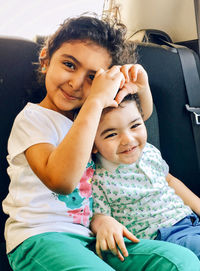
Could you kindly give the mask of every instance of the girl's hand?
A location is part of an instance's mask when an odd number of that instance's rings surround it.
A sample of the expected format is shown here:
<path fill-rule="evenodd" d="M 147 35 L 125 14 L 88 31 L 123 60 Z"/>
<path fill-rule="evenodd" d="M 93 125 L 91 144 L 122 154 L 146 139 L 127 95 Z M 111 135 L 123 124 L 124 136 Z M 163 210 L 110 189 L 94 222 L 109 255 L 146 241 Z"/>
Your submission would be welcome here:
<path fill-rule="evenodd" d="M 122 88 L 118 93 L 115 98 L 115 101 L 119 104 L 127 94 L 131 94 L 138 93 L 141 103 L 142 111 L 143 109 L 144 120 L 147 120 L 150 116 L 152 112 L 153 108 L 153 104 L 152 97 L 148 80 L 148 76 L 146 71 L 145 70 L 141 65 L 137 64 L 128 64 L 121 67 L 120 70 L 123 74 L 125 78 L 125 82 Z"/>
<path fill-rule="evenodd" d="M 123 74 L 125 78 L 125 82 L 122 89 L 120 90 L 115 99 L 119 104 L 128 93 L 133 94 L 138 92 L 138 94 L 146 89 L 149 89 L 148 77 L 146 72 L 142 66 L 138 64 L 126 64 L 121 67 L 121 69 L 120 69 Z"/>
<path fill-rule="evenodd" d="M 123 86 L 125 82 L 125 78 L 124 75 L 120 70 L 121 66 L 113 66 L 112 68 L 106 71 L 102 69 L 98 70 L 96 74 L 92 84 L 90 93 L 88 97 L 88 99 L 98 99 L 101 103 L 103 108 L 111 106 L 115 107 L 119 106 L 115 99 L 115 97 L 119 89 Z"/>
<path fill-rule="evenodd" d="M 130 231 L 128 231 L 126 227 L 113 218 L 109 216 L 103 215 L 99 215 L 97 216 L 101 216 L 102 223 L 99 224 L 96 236 L 96 251 L 99 257 L 103 259 L 102 255 L 102 251 L 106 251 L 111 250 L 112 254 L 117 256 L 121 261 L 124 261 L 124 257 L 128 257 L 128 252 L 125 245 L 123 237 L 125 237 L 132 241 L 136 243 L 140 242 L 139 241 Z"/>

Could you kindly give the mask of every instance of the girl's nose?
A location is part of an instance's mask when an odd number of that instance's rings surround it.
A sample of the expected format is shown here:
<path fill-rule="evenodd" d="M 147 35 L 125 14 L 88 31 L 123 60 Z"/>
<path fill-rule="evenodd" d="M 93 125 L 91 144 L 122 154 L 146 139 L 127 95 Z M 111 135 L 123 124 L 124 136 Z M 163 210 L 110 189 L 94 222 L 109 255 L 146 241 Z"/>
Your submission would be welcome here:
<path fill-rule="evenodd" d="M 127 145 L 131 144 L 134 140 L 134 138 L 132 134 L 128 132 L 125 133 L 124 132 L 121 138 L 121 144 L 123 145 Z"/>
<path fill-rule="evenodd" d="M 71 88 L 75 91 L 78 91 L 82 89 L 84 83 L 84 79 L 85 79 L 84 75 L 77 75 L 79 74 L 76 75 L 71 78 L 70 79 L 68 83 Z"/>

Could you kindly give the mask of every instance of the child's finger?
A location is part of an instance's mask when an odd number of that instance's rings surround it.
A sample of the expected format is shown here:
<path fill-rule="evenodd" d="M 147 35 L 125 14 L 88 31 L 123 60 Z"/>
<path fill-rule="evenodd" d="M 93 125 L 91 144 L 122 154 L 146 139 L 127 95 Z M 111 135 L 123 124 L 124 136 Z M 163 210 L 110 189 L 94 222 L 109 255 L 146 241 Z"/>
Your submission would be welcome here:
<path fill-rule="evenodd" d="M 105 72 L 111 76 L 114 76 L 122 71 L 120 71 L 121 66 L 117 65 L 113 66 L 108 70 Z"/>
<path fill-rule="evenodd" d="M 124 226 L 124 229 L 123 236 L 135 243 L 138 243 L 140 240 L 135 236 L 126 228 Z"/>
<path fill-rule="evenodd" d="M 121 72 L 124 74 L 125 80 L 125 82 L 129 82 L 130 81 L 129 78 L 129 70 L 132 65 L 128 64 L 125 64 L 127 65 L 123 65 L 121 68 Z"/>
<path fill-rule="evenodd" d="M 113 236 L 115 237 L 115 241 L 117 244 L 117 245 L 119 248 L 124 257 L 128 257 L 128 252 L 126 248 L 124 240 L 122 235 L 120 235 L 122 236 L 118 235 Z"/>
<path fill-rule="evenodd" d="M 96 252 L 98 256 L 102 259 L 103 259 L 100 246 L 100 244 L 97 240 L 96 245 Z"/>
<path fill-rule="evenodd" d="M 143 67 L 139 64 L 135 64 L 130 70 L 130 76 L 133 82 L 136 82 L 138 79 L 138 75 L 143 74 L 144 74 L 145 76 L 146 72 Z"/>
<path fill-rule="evenodd" d="M 101 68 L 96 72 L 95 77 L 97 77 L 104 72 L 106 71 L 102 68 Z"/>
<path fill-rule="evenodd" d="M 123 256 L 117 247 L 118 244 L 116 244 L 116 241 L 113 236 L 109 236 L 111 237 L 107 240 L 108 244 L 108 247 L 110 251 L 111 251 L 113 255 L 117 256 L 121 261 L 124 261 L 124 257 Z"/>
<path fill-rule="evenodd" d="M 130 70 L 130 73 L 131 81 L 135 82 L 137 80 L 137 76 L 140 69 L 140 65 L 139 64 L 135 64 Z"/>
<path fill-rule="evenodd" d="M 134 83 L 128 82 L 130 83 L 125 83 L 125 84 L 122 89 L 120 89 L 115 98 L 115 101 L 119 104 L 127 94 L 133 94 L 137 92 L 138 90 L 137 85 L 132 84 Z"/>
<path fill-rule="evenodd" d="M 118 103 L 116 104 L 120 104 L 120 103 L 123 99 L 128 93 L 127 89 L 125 88 L 124 88 L 120 90 L 117 94 L 115 98 L 115 101 Z"/>

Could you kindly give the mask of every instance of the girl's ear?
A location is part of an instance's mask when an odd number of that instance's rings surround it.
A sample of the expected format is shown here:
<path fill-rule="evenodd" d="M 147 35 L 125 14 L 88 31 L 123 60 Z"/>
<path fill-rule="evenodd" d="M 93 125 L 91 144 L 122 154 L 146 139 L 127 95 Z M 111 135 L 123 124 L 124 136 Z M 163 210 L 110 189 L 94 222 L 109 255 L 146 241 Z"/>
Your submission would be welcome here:
<path fill-rule="evenodd" d="M 92 153 L 94 154 L 98 153 L 98 150 L 96 146 L 95 147 L 95 143 L 93 146 Z"/>
<path fill-rule="evenodd" d="M 41 68 L 41 72 L 44 74 L 46 74 L 48 65 L 48 61 L 47 52 L 45 47 L 43 47 L 40 53 L 39 59 L 40 61 Z"/>

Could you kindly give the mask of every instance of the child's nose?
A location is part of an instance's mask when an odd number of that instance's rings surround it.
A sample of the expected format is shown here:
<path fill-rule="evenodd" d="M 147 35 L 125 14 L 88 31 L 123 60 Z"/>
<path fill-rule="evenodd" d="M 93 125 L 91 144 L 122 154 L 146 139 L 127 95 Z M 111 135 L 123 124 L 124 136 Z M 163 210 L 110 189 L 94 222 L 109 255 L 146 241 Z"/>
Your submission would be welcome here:
<path fill-rule="evenodd" d="M 78 91 L 82 89 L 84 82 L 85 78 L 84 75 L 76 74 L 78 75 L 74 75 L 69 81 L 69 84 L 71 88 L 75 91 Z"/>
<path fill-rule="evenodd" d="M 134 140 L 134 138 L 132 134 L 128 132 L 125 133 L 124 132 L 121 138 L 121 144 L 123 145 L 127 145 L 133 142 Z"/>

